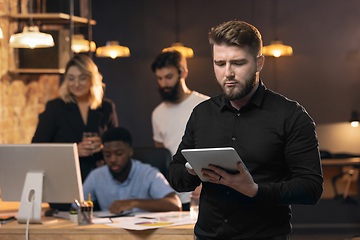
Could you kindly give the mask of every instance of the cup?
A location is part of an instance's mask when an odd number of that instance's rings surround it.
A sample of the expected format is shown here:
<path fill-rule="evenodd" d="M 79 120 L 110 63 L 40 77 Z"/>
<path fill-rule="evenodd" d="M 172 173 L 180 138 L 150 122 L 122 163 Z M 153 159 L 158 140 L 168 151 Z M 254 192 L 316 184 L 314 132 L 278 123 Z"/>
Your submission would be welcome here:
<path fill-rule="evenodd" d="M 93 137 L 97 137 L 100 135 L 96 132 L 83 132 L 83 136 L 82 141 L 88 141 L 88 139 Z M 86 149 L 89 150 L 93 150 L 97 147 L 93 145 L 93 142 L 91 142 L 92 146 L 90 149 Z"/>
<path fill-rule="evenodd" d="M 199 196 L 195 196 L 191 195 L 190 198 L 190 218 L 194 220 L 197 220 L 198 216 L 199 202 Z"/>
<path fill-rule="evenodd" d="M 92 224 L 93 214 L 93 207 L 88 207 L 82 206 L 78 208 L 78 225 L 88 225 Z"/>
<path fill-rule="evenodd" d="M 70 213 L 70 221 L 73 223 L 78 223 L 78 214 L 76 213 Z"/>

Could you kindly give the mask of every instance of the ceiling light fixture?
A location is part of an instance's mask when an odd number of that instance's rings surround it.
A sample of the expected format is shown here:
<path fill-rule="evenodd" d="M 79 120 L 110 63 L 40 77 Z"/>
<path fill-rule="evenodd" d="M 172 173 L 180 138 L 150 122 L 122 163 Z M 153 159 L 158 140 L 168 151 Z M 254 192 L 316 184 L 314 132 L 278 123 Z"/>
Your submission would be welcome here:
<path fill-rule="evenodd" d="M 124 46 L 120 46 L 118 41 L 108 41 L 106 44 L 106 46 L 104 46 L 97 48 L 96 52 L 96 56 L 99 57 L 110 57 L 113 59 L 115 59 L 117 57 L 128 57 L 130 56 L 130 52 L 129 48 Z"/>
<path fill-rule="evenodd" d="M 276 32 L 277 28 L 276 23 L 276 18 L 277 12 L 276 14 L 277 6 L 277 0 L 273 0 L 273 30 L 275 34 L 275 40 L 271 42 L 271 44 L 262 48 L 262 54 L 265 56 L 272 56 L 276 57 L 285 56 L 290 56 L 293 54 L 293 50 L 291 46 L 283 45 L 282 41 L 278 40 L 276 36 L 277 36 Z"/>
<path fill-rule="evenodd" d="M 33 25 L 32 9 L 33 11 L 33 0 L 29 0 L 30 18 L 30 26 L 26 26 L 23 28 L 23 32 L 17 34 L 13 34 L 10 38 L 9 45 L 14 48 L 45 48 L 54 46 L 54 42 L 53 38 L 50 34 L 42 33 L 40 32 L 38 27 Z"/>
<path fill-rule="evenodd" d="M 3 39 L 4 38 L 2 29 L 0 27 L 0 39 Z"/>
<path fill-rule="evenodd" d="M 287 46 L 282 44 L 282 41 L 277 40 L 273 40 L 270 45 L 266 46 L 264 46 L 262 50 L 262 54 L 265 56 L 272 56 L 276 57 L 285 56 L 290 56 L 293 54 L 293 50 L 291 46 Z"/>
<path fill-rule="evenodd" d="M 175 0 L 175 26 L 176 42 L 171 45 L 171 47 L 165 48 L 161 51 L 165 52 L 168 51 L 173 51 L 175 50 L 180 52 L 186 58 L 192 58 L 194 55 L 194 53 L 192 49 L 184 46 L 180 41 L 180 36 L 179 38 L 180 33 L 179 22 L 179 1 L 177 0 Z"/>
<path fill-rule="evenodd" d="M 54 46 L 54 42 L 52 36 L 49 34 L 47 34 L 39 32 L 39 28 L 36 26 L 25 26 L 22 33 L 14 34 L 11 36 L 9 46 L 15 48 L 45 48 Z"/>
<path fill-rule="evenodd" d="M 84 38 L 84 35 L 80 34 L 75 34 L 77 35 L 73 35 L 71 48 L 75 53 L 84 52 L 89 52 L 89 41 Z M 91 52 L 95 52 L 96 48 L 96 45 L 94 41 L 91 41 L 90 46 L 90 48 Z"/>

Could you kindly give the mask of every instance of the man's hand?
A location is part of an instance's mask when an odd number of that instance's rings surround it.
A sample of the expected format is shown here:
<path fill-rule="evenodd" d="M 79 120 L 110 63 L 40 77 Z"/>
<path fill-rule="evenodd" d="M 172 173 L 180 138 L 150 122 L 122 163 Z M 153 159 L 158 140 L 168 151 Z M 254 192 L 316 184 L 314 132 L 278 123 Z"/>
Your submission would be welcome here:
<path fill-rule="evenodd" d="M 188 172 L 191 174 L 196 176 L 197 175 L 195 171 L 194 171 L 192 167 L 189 163 L 190 162 L 186 162 L 185 166 Z"/>
<path fill-rule="evenodd" d="M 113 202 L 109 208 L 110 213 L 119 214 L 120 214 L 124 211 L 133 209 L 135 207 L 136 203 L 136 199 L 130 199 L 126 200 L 117 200 Z"/>
<path fill-rule="evenodd" d="M 254 197 L 257 193 L 258 189 L 258 185 L 254 182 L 251 175 L 242 163 L 238 163 L 237 168 L 240 173 L 234 174 L 230 174 L 225 171 L 224 170 L 213 165 L 209 165 L 210 170 L 202 169 L 203 176 L 209 178 L 212 183 L 222 184 L 232 188 L 241 193 L 245 195 L 250 197 Z"/>

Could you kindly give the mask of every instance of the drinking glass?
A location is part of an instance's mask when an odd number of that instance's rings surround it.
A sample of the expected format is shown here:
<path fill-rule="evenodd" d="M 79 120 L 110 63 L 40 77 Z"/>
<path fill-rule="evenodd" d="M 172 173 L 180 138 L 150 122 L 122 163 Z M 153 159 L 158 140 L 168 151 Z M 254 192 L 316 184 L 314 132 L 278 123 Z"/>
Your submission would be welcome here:
<path fill-rule="evenodd" d="M 197 196 L 191 195 L 190 198 L 190 218 L 196 220 L 198 217 L 199 201 L 199 196 Z"/>
<path fill-rule="evenodd" d="M 83 132 L 83 137 L 82 141 L 89 141 L 88 139 L 93 137 L 97 137 L 100 135 L 96 132 Z M 97 146 L 94 145 L 92 141 L 91 142 L 92 145 L 90 149 L 87 150 L 90 150 L 96 149 Z"/>

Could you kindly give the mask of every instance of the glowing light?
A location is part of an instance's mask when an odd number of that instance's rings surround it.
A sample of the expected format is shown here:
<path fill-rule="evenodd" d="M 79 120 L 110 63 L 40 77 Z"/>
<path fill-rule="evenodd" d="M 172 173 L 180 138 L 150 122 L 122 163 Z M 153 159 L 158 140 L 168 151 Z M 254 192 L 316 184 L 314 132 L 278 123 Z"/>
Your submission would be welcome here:
<path fill-rule="evenodd" d="M 282 41 L 272 41 L 270 45 L 266 46 L 264 46 L 262 50 L 262 54 L 265 56 L 272 56 L 276 57 L 285 56 L 290 56 L 293 54 L 293 50 L 291 46 L 287 46 L 282 44 Z"/>
<path fill-rule="evenodd" d="M 108 41 L 105 46 L 97 48 L 96 52 L 96 56 L 99 57 L 110 57 L 113 59 L 115 59 L 117 57 L 128 57 L 130 56 L 130 52 L 129 48 L 124 46 L 120 46 L 118 41 Z"/>
<path fill-rule="evenodd" d="M 39 28 L 36 26 L 25 26 L 22 33 L 15 34 L 11 36 L 10 41 L 9 43 L 10 47 L 17 48 L 46 48 L 54 46 L 54 42 L 53 37 L 49 34 L 39 32 Z"/>

